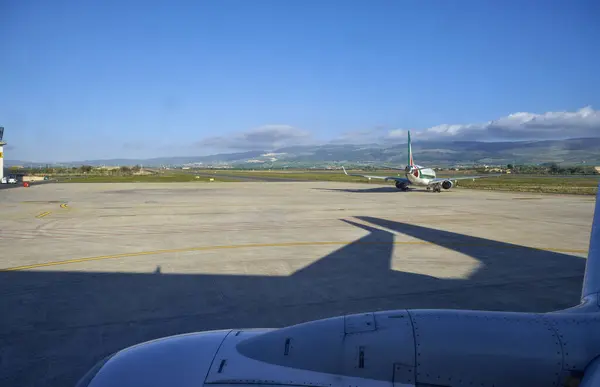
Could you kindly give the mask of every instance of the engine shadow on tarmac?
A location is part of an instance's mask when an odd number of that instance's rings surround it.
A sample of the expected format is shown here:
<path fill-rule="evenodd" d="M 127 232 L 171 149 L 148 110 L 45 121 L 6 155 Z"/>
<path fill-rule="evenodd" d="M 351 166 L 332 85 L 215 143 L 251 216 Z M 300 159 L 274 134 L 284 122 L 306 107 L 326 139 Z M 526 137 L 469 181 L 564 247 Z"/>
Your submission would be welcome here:
<path fill-rule="evenodd" d="M 373 217 L 361 217 L 345 221 L 348 225 L 366 230 L 366 235 L 288 276 L 177 274 L 163 273 L 160 267 L 148 274 L 71 271 L 0 271 L 0 306 L 4 316 L 0 321 L 0 386 L 71 386 L 101 358 L 127 346 L 164 336 L 202 330 L 229 328 L 278 327 L 348 313 L 405 308 L 454 308 L 543 312 L 566 308 L 578 303 L 585 263 L 584 259 L 570 255 L 536 249 Z M 393 245 L 395 233 L 401 233 L 472 257 L 480 266 L 466 279 L 444 279 L 390 269 L 393 249 L 415 249 L 409 245 Z M 396 251 L 395 257 L 402 256 L 403 251 Z"/>

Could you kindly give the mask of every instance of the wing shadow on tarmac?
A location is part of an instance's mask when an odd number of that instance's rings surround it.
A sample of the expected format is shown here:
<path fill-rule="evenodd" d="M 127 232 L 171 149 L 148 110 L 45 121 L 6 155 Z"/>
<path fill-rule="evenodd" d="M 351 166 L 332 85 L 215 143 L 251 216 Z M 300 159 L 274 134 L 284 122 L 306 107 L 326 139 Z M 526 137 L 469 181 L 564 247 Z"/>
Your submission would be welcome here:
<path fill-rule="evenodd" d="M 0 272 L 0 305 L 3 316 L 0 320 L 0 386 L 71 386 L 101 357 L 130 345 L 168 335 L 210 329 L 256 327 L 277 327 L 347 313 L 403 308 L 456 308 L 524 311 L 547 311 L 570 307 L 578 302 L 585 262 L 583 258 L 372 217 L 359 217 L 360 222 L 345 220 L 347 224 L 364 230 L 366 235 L 288 276 L 177 274 L 150 272 L 146 274 L 109 272 L 57 271 L 48 270 Z M 418 253 L 419 246 L 394 245 L 395 231 L 470 256 L 481 264 L 469 278 L 449 280 L 390 269 L 393 249 L 414 249 L 413 255 Z"/>

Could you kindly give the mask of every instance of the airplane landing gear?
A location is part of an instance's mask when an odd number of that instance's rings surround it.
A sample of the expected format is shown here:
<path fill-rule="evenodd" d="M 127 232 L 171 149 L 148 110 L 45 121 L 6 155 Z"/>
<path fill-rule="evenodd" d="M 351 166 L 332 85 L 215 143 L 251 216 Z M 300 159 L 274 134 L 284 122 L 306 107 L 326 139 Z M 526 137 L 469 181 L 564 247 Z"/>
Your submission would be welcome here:
<path fill-rule="evenodd" d="M 441 191 L 441 184 L 435 184 L 431 187 L 433 191 L 433 192 L 440 193 Z M 429 190 L 429 187 L 428 188 Z"/>

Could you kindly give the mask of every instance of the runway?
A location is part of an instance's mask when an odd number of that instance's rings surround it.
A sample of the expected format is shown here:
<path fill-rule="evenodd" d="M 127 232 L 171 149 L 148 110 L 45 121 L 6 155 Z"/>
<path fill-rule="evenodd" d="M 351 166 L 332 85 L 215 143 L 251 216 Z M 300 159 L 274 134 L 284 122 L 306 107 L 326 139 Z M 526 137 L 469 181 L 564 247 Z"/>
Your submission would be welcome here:
<path fill-rule="evenodd" d="M 589 239 L 594 202 L 593 197 L 488 192 L 458 189 L 436 194 L 418 190 L 405 193 L 378 185 L 324 182 L 247 182 L 243 183 L 85 184 L 48 184 L 0 191 L 0 306 L 4 316 L 0 321 L 0 386 L 40 386 L 71 385 L 103 356 L 135 343 L 167 335 L 210 329 L 245 327 L 278 327 L 346 313 L 405 308 L 457 308 L 543 312 L 569 307 L 578 302 Z"/>

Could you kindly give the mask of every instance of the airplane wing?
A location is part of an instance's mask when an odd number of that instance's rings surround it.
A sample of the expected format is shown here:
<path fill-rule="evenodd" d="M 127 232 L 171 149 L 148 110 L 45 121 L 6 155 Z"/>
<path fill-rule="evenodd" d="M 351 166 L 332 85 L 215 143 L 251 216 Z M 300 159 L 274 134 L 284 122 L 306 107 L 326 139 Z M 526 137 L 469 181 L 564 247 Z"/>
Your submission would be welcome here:
<path fill-rule="evenodd" d="M 409 180 L 405 178 L 396 176 L 381 176 L 373 175 L 353 174 L 348 174 L 344 167 L 342 167 L 344 172 L 347 176 L 351 176 L 362 177 L 369 179 L 378 179 L 388 181 L 393 181 L 410 184 Z"/>
<path fill-rule="evenodd" d="M 397 170 L 401 170 L 403 171 L 407 168 L 405 167 L 399 167 L 384 165 L 379 166 L 383 169 Z"/>
<path fill-rule="evenodd" d="M 500 174 L 489 174 L 489 175 L 467 176 L 448 177 L 446 178 L 435 178 L 431 180 L 430 179 L 429 185 L 439 183 L 446 181 L 456 181 L 461 180 L 476 179 L 480 178 L 497 177 L 502 175 Z"/>

